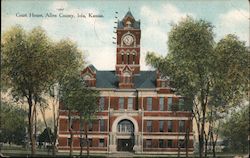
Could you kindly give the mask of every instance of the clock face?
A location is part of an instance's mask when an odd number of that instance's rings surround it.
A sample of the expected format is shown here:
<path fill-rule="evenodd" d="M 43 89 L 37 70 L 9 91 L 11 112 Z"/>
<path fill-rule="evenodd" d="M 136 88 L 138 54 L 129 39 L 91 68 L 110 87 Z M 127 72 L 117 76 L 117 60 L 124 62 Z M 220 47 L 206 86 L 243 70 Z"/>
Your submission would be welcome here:
<path fill-rule="evenodd" d="M 133 37 L 130 35 L 126 35 L 123 39 L 123 41 L 125 44 L 126 45 L 131 45 L 133 42 Z"/>

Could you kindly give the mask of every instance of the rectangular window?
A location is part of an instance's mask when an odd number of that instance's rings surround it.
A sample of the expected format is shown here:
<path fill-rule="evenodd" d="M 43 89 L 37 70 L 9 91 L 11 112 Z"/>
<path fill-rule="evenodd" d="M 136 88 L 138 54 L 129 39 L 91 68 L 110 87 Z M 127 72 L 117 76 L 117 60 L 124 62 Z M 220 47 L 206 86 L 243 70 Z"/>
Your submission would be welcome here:
<path fill-rule="evenodd" d="M 164 122 L 165 121 L 161 120 L 159 122 L 159 132 L 164 132 Z"/>
<path fill-rule="evenodd" d="M 183 98 L 179 98 L 179 100 L 178 111 L 184 111 L 184 99 Z"/>
<path fill-rule="evenodd" d="M 82 147 L 86 146 L 86 144 L 84 140 L 84 138 L 79 138 L 80 146 L 81 147 L 82 145 Z"/>
<path fill-rule="evenodd" d="M 180 120 L 179 123 L 179 132 L 185 132 L 185 121 L 184 120 Z"/>
<path fill-rule="evenodd" d="M 124 98 L 120 97 L 119 100 L 119 109 L 122 110 L 124 109 Z"/>
<path fill-rule="evenodd" d="M 79 120 L 76 118 L 71 117 L 70 123 L 72 131 L 73 130 L 77 130 L 79 125 L 77 121 Z"/>
<path fill-rule="evenodd" d="M 159 148 L 164 148 L 164 141 L 165 140 L 161 139 L 159 141 Z"/>
<path fill-rule="evenodd" d="M 71 146 L 71 140 L 73 139 L 69 138 L 67 140 L 67 145 L 70 146 Z"/>
<path fill-rule="evenodd" d="M 131 98 L 128 98 L 128 108 L 127 106 L 128 110 L 132 110 L 133 108 L 133 98 L 129 97 Z"/>
<path fill-rule="evenodd" d="M 147 121 L 147 132 L 152 132 L 152 121 Z"/>
<path fill-rule="evenodd" d="M 104 97 L 101 97 L 99 101 L 99 110 L 102 111 L 104 110 L 105 102 L 105 101 Z"/>
<path fill-rule="evenodd" d="M 88 139 L 89 147 L 92 147 L 93 146 L 92 141 L 92 139 Z"/>
<path fill-rule="evenodd" d="M 99 139 L 99 147 L 104 147 L 104 139 Z"/>
<path fill-rule="evenodd" d="M 100 121 L 100 131 L 105 131 L 105 121 L 106 120 L 102 119 Z"/>
<path fill-rule="evenodd" d="M 168 111 L 172 111 L 172 97 L 168 97 Z"/>
<path fill-rule="evenodd" d="M 161 81 L 161 87 L 166 87 L 166 82 L 165 81 Z"/>
<path fill-rule="evenodd" d="M 148 98 L 147 99 L 147 111 L 152 111 L 152 98 L 150 97 Z"/>
<path fill-rule="evenodd" d="M 178 146 L 181 148 L 185 148 L 185 141 L 183 140 L 179 140 L 178 142 Z"/>
<path fill-rule="evenodd" d="M 162 96 L 159 100 L 159 109 L 160 111 L 164 111 L 164 98 Z"/>
<path fill-rule="evenodd" d="M 168 132 L 173 132 L 173 124 L 172 120 L 168 120 Z"/>
<path fill-rule="evenodd" d="M 93 130 L 93 123 L 92 122 L 88 122 L 88 130 L 91 131 Z"/>
<path fill-rule="evenodd" d="M 147 139 L 146 142 L 146 148 L 151 148 L 152 146 L 152 140 L 151 139 Z"/>
<path fill-rule="evenodd" d="M 172 148 L 173 146 L 173 140 L 167 140 L 167 146 L 168 148 Z"/>

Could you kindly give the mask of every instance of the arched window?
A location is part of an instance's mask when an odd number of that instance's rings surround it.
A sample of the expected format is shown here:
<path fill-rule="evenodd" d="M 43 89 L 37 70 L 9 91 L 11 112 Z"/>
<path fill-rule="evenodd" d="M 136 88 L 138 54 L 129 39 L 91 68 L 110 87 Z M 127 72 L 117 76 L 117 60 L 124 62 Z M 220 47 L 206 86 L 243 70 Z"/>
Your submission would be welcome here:
<path fill-rule="evenodd" d="M 128 120 L 123 120 L 118 123 L 118 127 L 116 128 L 118 128 L 118 132 L 125 133 L 133 133 L 134 131 L 134 126 L 132 122 Z"/>
<path fill-rule="evenodd" d="M 135 53 L 133 53 L 133 64 L 135 64 Z"/>
<path fill-rule="evenodd" d="M 129 54 L 127 54 L 127 64 L 131 64 L 129 62 Z"/>
<path fill-rule="evenodd" d="M 121 61 L 122 59 L 122 64 L 124 64 L 124 54 L 122 52 L 121 57 L 122 58 Z"/>

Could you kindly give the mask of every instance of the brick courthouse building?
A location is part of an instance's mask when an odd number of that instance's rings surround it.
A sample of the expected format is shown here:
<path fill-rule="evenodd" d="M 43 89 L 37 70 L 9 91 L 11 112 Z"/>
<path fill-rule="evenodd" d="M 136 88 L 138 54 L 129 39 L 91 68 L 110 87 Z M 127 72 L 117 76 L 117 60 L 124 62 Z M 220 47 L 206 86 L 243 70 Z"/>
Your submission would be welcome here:
<path fill-rule="evenodd" d="M 193 152 L 193 140 L 192 123 L 190 120 L 191 112 L 187 110 L 184 98 L 175 94 L 174 89 L 169 86 L 169 79 L 161 77 L 158 71 L 140 71 L 140 39 L 141 37 L 140 22 L 135 20 L 130 11 L 129 11 L 121 21 L 118 21 L 117 32 L 116 66 L 114 71 L 100 71 L 91 65 L 82 71 L 82 77 L 85 79 L 89 86 L 100 90 L 99 111 L 96 118 L 90 126 L 89 131 L 90 151 L 96 153 L 113 153 L 121 151 L 129 151 L 137 153 L 166 154 L 177 154 L 179 148 L 181 153 L 185 152 L 186 141 L 188 144 L 188 151 Z M 69 151 L 70 143 L 69 125 L 67 119 L 67 111 L 61 107 L 59 113 L 59 128 L 58 151 Z M 79 117 L 75 115 L 72 124 L 74 132 L 73 145 L 73 151 L 80 151 Z"/>

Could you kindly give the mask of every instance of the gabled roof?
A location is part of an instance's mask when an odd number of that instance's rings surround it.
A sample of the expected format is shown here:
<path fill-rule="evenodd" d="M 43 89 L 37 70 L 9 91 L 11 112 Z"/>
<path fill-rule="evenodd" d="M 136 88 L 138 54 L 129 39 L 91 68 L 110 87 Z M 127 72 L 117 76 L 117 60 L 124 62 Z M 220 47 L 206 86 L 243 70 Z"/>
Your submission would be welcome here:
<path fill-rule="evenodd" d="M 116 75 L 115 71 L 97 71 L 96 74 L 96 87 L 99 88 L 119 88 L 118 83 L 119 83 L 119 79 Z M 156 88 L 156 80 L 157 74 L 156 76 L 156 71 L 140 71 L 139 75 L 134 76 L 134 84 L 135 88 Z"/>
<path fill-rule="evenodd" d="M 124 20 L 128 18 L 131 18 L 133 21 L 131 27 L 135 29 L 140 29 L 140 21 L 136 21 L 131 12 L 132 11 L 128 11 L 122 20 L 123 21 L 118 21 L 117 25 L 117 29 L 123 29 L 124 27 Z"/>
<path fill-rule="evenodd" d="M 95 74 L 97 70 L 92 64 L 88 66 Z"/>
<path fill-rule="evenodd" d="M 123 19 L 124 20 L 129 17 L 133 19 L 134 20 L 135 20 L 131 12 L 130 13 L 130 9 L 126 14 Z"/>

